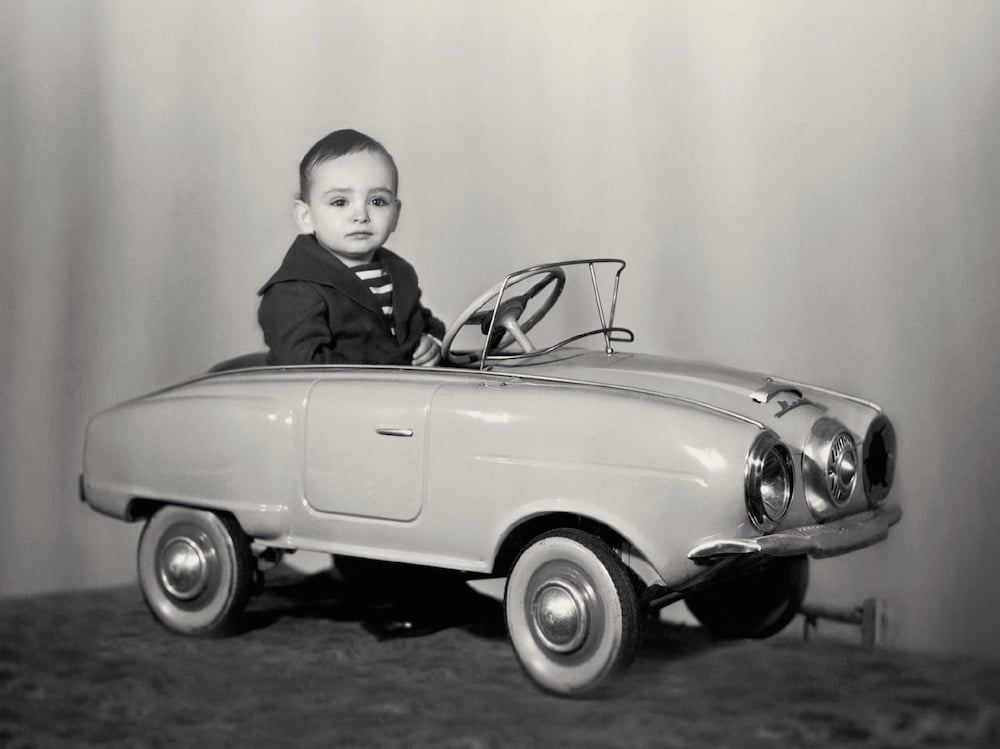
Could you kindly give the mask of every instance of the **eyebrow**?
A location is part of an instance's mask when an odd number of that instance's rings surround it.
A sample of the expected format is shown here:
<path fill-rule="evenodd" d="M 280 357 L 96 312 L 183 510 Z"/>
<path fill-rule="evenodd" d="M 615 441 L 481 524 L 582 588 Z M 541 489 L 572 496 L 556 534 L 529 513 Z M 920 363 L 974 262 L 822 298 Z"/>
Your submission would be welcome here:
<path fill-rule="evenodd" d="M 327 196 L 333 194 L 348 194 L 354 192 L 354 188 L 337 187 L 333 187 L 326 190 L 322 193 L 323 196 Z M 391 195 L 394 194 L 392 188 L 384 187 L 377 187 L 370 190 L 368 194 L 377 193 L 387 193 Z"/>
<path fill-rule="evenodd" d="M 349 187 L 332 187 L 322 192 L 320 197 L 328 198 L 334 195 L 349 195 L 355 191 Z M 397 194 L 387 187 L 375 187 L 368 191 L 368 195 L 389 195 L 395 198 Z"/>

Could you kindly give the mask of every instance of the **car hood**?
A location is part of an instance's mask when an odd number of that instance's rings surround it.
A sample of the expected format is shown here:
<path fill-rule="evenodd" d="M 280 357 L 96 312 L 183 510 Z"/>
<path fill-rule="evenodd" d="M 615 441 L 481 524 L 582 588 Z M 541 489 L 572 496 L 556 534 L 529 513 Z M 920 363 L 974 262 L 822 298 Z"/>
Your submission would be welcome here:
<path fill-rule="evenodd" d="M 875 405 L 841 393 L 792 381 L 776 376 L 701 362 L 694 362 L 647 354 L 616 353 L 609 356 L 599 352 L 579 352 L 537 365 L 516 368 L 524 373 L 640 390 L 701 404 L 745 417 L 772 428 L 777 428 L 781 416 L 802 403 L 809 403 L 820 411 L 849 409 L 879 410 Z"/>

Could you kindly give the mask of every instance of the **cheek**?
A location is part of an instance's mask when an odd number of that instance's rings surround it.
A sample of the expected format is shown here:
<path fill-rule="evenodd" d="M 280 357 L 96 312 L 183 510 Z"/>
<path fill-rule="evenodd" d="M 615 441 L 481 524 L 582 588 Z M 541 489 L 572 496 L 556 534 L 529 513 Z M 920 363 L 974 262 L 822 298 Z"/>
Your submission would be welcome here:
<path fill-rule="evenodd" d="M 340 217 L 335 213 L 329 212 L 327 213 L 323 213 L 317 220 L 318 225 L 324 227 L 337 227 L 340 223 Z"/>

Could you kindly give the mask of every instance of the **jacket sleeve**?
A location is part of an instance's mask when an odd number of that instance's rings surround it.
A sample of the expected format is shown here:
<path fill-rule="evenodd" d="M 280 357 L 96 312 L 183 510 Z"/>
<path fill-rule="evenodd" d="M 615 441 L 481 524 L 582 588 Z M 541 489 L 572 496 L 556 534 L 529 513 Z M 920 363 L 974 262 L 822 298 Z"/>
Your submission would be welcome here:
<path fill-rule="evenodd" d="M 428 334 L 440 340 L 444 337 L 446 330 L 446 326 L 441 320 L 435 317 L 429 309 L 421 305 L 420 309 L 424 319 L 423 332 Z"/>
<path fill-rule="evenodd" d="M 269 349 L 269 362 L 275 365 L 353 363 L 345 353 L 337 350 L 336 340 L 329 327 L 327 320 L 327 305 L 320 291 L 311 282 L 287 281 L 273 284 L 264 292 L 258 311 L 258 320 L 263 331 L 264 339 Z"/>

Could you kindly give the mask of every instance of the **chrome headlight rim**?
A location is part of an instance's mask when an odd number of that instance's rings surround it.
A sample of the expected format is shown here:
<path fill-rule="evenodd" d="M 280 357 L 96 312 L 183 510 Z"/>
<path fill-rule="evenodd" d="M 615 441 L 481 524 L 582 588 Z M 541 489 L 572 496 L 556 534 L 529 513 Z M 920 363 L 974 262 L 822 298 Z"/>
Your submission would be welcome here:
<path fill-rule="evenodd" d="M 883 414 L 879 414 L 868 427 L 863 444 L 862 467 L 862 478 L 864 490 L 869 506 L 874 508 L 882 504 L 889 494 L 893 484 L 897 445 L 895 429 L 891 421 Z"/>
<path fill-rule="evenodd" d="M 794 490 L 795 475 L 794 466 L 790 450 L 773 431 L 764 431 L 757 436 L 748 453 L 745 469 L 745 501 L 748 518 L 759 532 L 768 533 L 776 528 L 789 510 Z M 768 477 L 774 469 L 780 471 L 780 482 Z M 770 481 L 770 488 L 765 486 L 765 481 Z M 777 494 L 778 502 L 773 501 Z"/>

